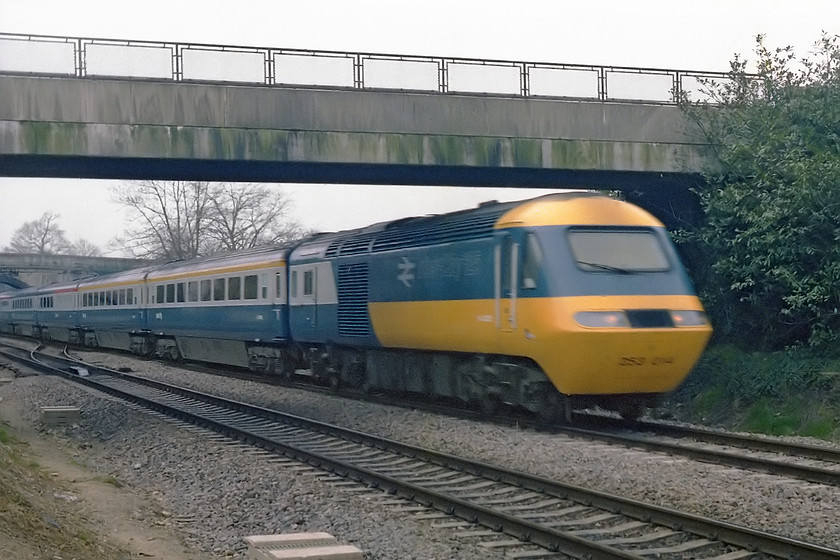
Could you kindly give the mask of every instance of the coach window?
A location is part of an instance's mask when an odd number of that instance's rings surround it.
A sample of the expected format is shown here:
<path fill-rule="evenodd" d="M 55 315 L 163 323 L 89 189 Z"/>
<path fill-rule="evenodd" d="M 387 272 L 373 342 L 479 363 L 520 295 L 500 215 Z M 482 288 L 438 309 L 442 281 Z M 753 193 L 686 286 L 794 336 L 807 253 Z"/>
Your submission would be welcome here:
<path fill-rule="evenodd" d="M 237 300 L 241 299 L 241 277 L 228 277 L 228 300 Z"/>
<path fill-rule="evenodd" d="M 120 289 L 119 292 L 119 305 L 125 305 L 126 303 L 126 290 L 124 289 Z"/>
<path fill-rule="evenodd" d="M 176 284 L 177 292 L 177 303 L 181 303 L 185 302 L 185 284 L 183 282 Z"/>
<path fill-rule="evenodd" d="M 303 296 L 309 296 L 314 294 L 314 270 L 308 270 L 304 272 L 303 287 Z"/>
<path fill-rule="evenodd" d="M 531 233 L 526 236 L 524 247 L 524 251 L 522 267 L 522 289 L 536 289 L 538 276 L 543 258 L 543 253 L 536 235 Z"/>
<path fill-rule="evenodd" d="M 171 283 L 166 285 L 166 303 L 175 303 L 175 284 Z"/>
<path fill-rule="evenodd" d="M 214 301 L 221 301 L 225 299 L 225 287 L 226 283 L 224 278 L 218 278 L 213 281 L 213 297 Z"/>
<path fill-rule="evenodd" d="M 134 300 L 133 288 L 129 288 L 126 290 L 127 294 L 126 298 L 126 302 L 129 306 L 136 303 Z"/>
<path fill-rule="evenodd" d="M 291 274 L 290 283 L 290 298 L 297 298 L 297 271 L 293 271 Z"/>
<path fill-rule="evenodd" d="M 188 301 L 190 302 L 194 302 L 198 301 L 198 283 L 195 281 L 191 281 L 187 283 Z"/>
<path fill-rule="evenodd" d="M 243 299 L 249 300 L 253 300 L 258 298 L 258 275 L 249 275 L 244 277 L 243 282 Z"/>
<path fill-rule="evenodd" d="M 275 295 L 274 297 L 278 299 L 282 298 L 283 290 L 283 282 L 282 284 L 283 275 L 278 271 L 275 276 Z"/>
<path fill-rule="evenodd" d="M 165 286 L 163 285 L 158 285 L 156 288 L 156 302 L 160 304 L 161 304 L 165 302 Z"/>
<path fill-rule="evenodd" d="M 112 293 L 112 305 L 115 305 L 113 306 L 119 305 L 119 290 L 113 290 Z"/>
<path fill-rule="evenodd" d="M 211 287 L 211 280 L 207 279 L 205 280 L 201 280 L 200 285 L 200 301 L 210 301 L 212 292 Z"/>

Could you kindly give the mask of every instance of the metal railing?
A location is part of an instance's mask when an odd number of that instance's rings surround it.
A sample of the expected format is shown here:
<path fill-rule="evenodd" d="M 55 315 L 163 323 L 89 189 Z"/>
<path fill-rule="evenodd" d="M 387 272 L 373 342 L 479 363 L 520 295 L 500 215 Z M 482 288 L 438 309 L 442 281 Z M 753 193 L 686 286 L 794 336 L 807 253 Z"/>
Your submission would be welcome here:
<path fill-rule="evenodd" d="M 699 71 L 464 58 L 201 44 L 141 41 L 0 33 L 0 74 L 13 74 L 157 80 L 184 82 L 233 83 L 285 87 L 343 88 L 361 90 L 393 90 L 447 94 L 474 94 L 620 102 L 675 104 L 681 91 L 694 100 L 707 100 L 703 83 L 731 79 L 727 73 Z"/>

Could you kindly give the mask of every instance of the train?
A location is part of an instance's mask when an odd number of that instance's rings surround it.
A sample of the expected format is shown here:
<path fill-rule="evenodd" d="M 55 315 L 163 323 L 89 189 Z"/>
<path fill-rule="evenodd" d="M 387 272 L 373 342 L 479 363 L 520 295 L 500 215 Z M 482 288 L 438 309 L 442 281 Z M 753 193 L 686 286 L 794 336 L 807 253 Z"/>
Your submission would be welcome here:
<path fill-rule="evenodd" d="M 314 234 L 294 243 L 160 264 L 75 281 L 0 293 L 0 332 L 62 342 L 83 347 L 116 349 L 142 356 L 222 364 L 286 378 L 305 374 L 326 385 L 450 400 L 492 413 L 509 406 L 550 421 L 569 419 L 573 409 L 597 406 L 633 419 L 682 382 L 699 359 L 713 330 L 664 225 L 642 208 L 605 194 L 587 191 L 558 193 L 516 202 L 490 202 L 453 213 L 405 218 L 347 231 Z"/>

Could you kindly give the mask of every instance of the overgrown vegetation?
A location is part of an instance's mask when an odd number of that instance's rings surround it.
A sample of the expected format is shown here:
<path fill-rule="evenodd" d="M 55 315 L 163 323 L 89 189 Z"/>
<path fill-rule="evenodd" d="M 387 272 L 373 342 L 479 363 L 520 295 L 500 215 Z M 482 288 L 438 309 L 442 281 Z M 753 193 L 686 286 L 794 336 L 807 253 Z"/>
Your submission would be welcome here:
<path fill-rule="evenodd" d="M 840 341 L 840 54 L 839 37 L 824 35 L 807 58 L 797 58 L 791 48 L 768 50 L 761 35 L 756 38 L 756 73 L 747 73 L 747 61 L 736 55 L 727 79 L 704 83 L 709 102 L 693 103 L 685 98 L 682 106 L 687 116 L 699 125 L 716 156 L 716 163 L 704 171 L 704 183 L 696 189 L 705 216 L 699 227 L 675 233 L 715 328 L 714 342 L 685 384 L 669 400 L 678 417 L 739 429 L 781 435 L 797 434 L 824 438 L 840 438 L 840 372 Z"/>
<path fill-rule="evenodd" d="M 668 400 L 668 407 L 681 419 L 739 430 L 777 435 L 799 435 L 827 439 L 840 438 L 840 358 L 827 358 L 806 348 L 799 348 L 773 352 L 751 352 L 742 350 L 733 345 L 720 345 L 710 348 L 684 384 Z"/>
<path fill-rule="evenodd" d="M 683 104 L 686 114 L 700 125 L 720 164 L 705 171 L 705 185 L 698 190 L 705 216 L 704 224 L 694 230 L 680 232 L 699 289 L 716 326 L 718 340 L 731 341 L 751 349 L 775 350 L 801 344 L 836 354 L 840 327 L 840 126 L 840 48 L 837 37 L 824 36 L 816 45 L 812 58 L 796 59 L 790 48 L 768 50 L 760 35 L 757 39 L 757 74 L 747 74 L 747 63 L 736 56 L 727 80 L 710 81 L 706 85 L 711 102 Z"/>

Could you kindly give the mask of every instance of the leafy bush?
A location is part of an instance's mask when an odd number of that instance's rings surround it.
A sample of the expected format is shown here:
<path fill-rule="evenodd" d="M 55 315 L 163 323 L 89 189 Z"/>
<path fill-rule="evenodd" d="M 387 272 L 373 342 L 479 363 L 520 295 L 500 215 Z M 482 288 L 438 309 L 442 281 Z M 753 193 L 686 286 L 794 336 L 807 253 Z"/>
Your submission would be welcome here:
<path fill-rule="evenodd" d="M 697 189 L 706 220 L 698 228 L 681 232 L 676 239 L 689 245 L 693 275 L 716 326 L 718 339 L 737 341 L 753 349 L 778 349 L 805 342 L 816 348 L 834 349 L 840 333 L 840 199 L 837 194 L 840 178 L 840 51 L 837 37 L 824 36 L 817 45 L 814 61 L 795 60 L 790 48 L 768 51 L 759 35 L 756 48 L 758 75 L 747 74 L 745 61 L 735 58 L 728 80 L 708 81 L 705 86 L 714 103 L 682 104 L 686 114 L 701 127 L 717 158 L 716 165 L 705 172 L 705 185 Z"/>
<path fill-rule="evenodd" d="M 840 370 L 840 360 L 826 358 L 810 349 L 800 348 L 766 353 L 742 351 L 733 345 L 720 345 L 709 349 L 684 384 L 669 399 L 667 405 L 681 419 L 720 425 L 730 428 L 779 435 L 803 435 L 829 439 L 840 427 L 840 374 L 831 373 Z"/>

